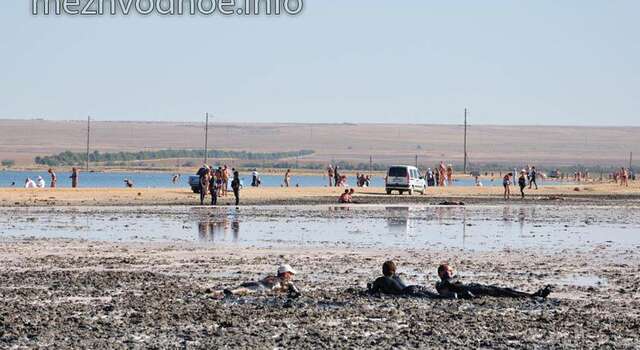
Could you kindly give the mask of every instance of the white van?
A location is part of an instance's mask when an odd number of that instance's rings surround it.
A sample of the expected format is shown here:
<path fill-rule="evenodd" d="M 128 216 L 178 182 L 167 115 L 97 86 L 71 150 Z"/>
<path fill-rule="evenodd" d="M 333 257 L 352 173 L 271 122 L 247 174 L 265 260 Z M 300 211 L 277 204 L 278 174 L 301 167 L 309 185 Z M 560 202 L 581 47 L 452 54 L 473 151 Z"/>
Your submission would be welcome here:
<path fill-rule="evenodd" d="M 424 195 L 426 188 L 426 183 L 423 177 L 422 177 L 418 168 L 413 166 L 399 165 L 394 165 L 389 168 L 385 181 L 386 194 L 391 194 L 392 191 L 396 190 L 402 195 L 405 191 L 411 195 L 416 191 Z"/>

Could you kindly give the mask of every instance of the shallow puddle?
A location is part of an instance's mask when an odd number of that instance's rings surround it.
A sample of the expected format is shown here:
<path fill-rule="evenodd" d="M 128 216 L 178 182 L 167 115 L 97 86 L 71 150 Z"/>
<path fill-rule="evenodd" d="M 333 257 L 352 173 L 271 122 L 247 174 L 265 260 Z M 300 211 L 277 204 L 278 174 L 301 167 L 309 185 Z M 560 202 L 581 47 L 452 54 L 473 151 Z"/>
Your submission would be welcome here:
<path fill-rule="evenodd" d="M 59 210 L 31 208 L 13 209 L 0 214 L 0 237 L 6 239 L 23 238 L 54 238 L 120 241 L 191 242 L 208 245 L 271 246 L 302 246 L 339 245 L 356 247 L 447 248 L 486 251 L 535 248 L 554 250 L 568 248 L 588 248 L 618 245 L 633 247 L 640 246 L 640 224 L 637 220 L 640 209 L 630 208 L 618 209 L 614 212 L 606 208 L 547 208 L 498 206 L 456 207 L 418 206 L 414 207 L 388 206 L 337 207 L 245 207 L 238 209 L 229 207 L 217 208 L 188 207 L 163 209 L 154 208 L 130 210 L 115 208 L 71 209 Z"/>

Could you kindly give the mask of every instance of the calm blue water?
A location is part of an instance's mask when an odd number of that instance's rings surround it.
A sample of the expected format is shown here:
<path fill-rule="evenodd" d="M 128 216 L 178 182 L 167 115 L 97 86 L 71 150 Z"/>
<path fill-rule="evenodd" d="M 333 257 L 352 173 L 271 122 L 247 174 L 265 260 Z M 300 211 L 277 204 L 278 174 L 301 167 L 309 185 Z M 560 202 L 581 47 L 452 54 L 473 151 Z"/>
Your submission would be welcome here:
<path fill-rule="evenodd" d="M 189 173 L 182 173 L 179 181 L 173 185 L 171 180 L 173 173 L 125 172 L 119 173 L 81 172 L 79 183 L 80 188 L 124 188 L 124 178 L 132 179 L 136 188 L 187 188 Z M 49 187 L 50 178 L 46 171 L 0 171 L 0 187 L 11 187 L 15 181 L 15 187 L 23 187 L 27 177 L 35 180 L 39 175 L 43 178 Z M 323 176 L 293 176 L 291 182 L 292 186 L 298 185 L 302 187 L 325 187 L 329 181 Z M 266 187 L 280 187 L 283 182 L 283 176 L 269 175 L 261 175 L 262 185 Z M 58 187 L 67 188 L 71 187 L 70 172 L 58 172 Z M 471 179 L 456 180 L 455 186 L 473 186 L 475 182 Z M 384 177 L 374 177 L 371 186 L 376 187 L 384 187 Z M 249 186 L 251 182 L 251 173 L 241 174 L 241 178 L 245 186 Z M 502 184 L 497 180 L 493 182 L 483 179 L 484 186 L 494 186 Z M 355 176 L 348 179 L 351 186 L 355 186 Z"/>

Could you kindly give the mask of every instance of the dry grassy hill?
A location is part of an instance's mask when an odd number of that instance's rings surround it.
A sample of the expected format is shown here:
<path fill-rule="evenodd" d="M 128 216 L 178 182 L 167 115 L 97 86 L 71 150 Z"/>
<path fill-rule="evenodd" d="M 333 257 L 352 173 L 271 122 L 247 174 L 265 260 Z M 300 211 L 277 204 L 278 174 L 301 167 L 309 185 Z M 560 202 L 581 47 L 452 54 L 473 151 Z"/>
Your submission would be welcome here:
<path fill-rule="evenodd" d="M 337 160 L 368 162 L 371 154 L 375 162 L 413 162 L 415 155 L 419 155 L 421 163 L 433 164 L 440 159 L 460 164 L 463 158 L 463 127 L 458 125 L 341 124 L 214 124 L 210 126 L 210 148 L 264 152 L 312 149 L 317 153 L 305 159 L 323 162 Z M 470 161 L 476 164 L 499 163 L 529 163 L 553 165 L 627 165 L 630 151 L 634 151 L 640 159 L 640 127 L 569 127 L 547 126 L 500 126 L 470 125 L 468 138 Z M 0 159 L 15 159 L 18 165 L 31 165 L 35 156 L 49 155 L 67 150 L 82 152 L 86 146 L 86 121 L 0 120 Z M 102 151 L 132 151 L 177 148 L 197 149 L 203 146 L 203 123 L 157 122 L 92 122 L 92 149 Z"/>

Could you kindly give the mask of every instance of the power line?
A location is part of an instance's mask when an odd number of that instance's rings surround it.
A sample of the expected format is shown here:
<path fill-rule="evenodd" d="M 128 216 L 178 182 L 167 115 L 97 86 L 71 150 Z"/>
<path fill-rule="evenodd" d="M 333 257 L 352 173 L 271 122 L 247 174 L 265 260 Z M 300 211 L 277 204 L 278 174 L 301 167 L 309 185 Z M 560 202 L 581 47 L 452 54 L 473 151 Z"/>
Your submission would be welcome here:
<path fill-rule="evenodd" d="M 90 130 L 91 118 L 92 117 L 88 116 L 87 121 L 87 135 L 86 154 L 87 155 L 86 162 L 86 170 L 89 171 L 89 165 L 90 145 Z"/>

